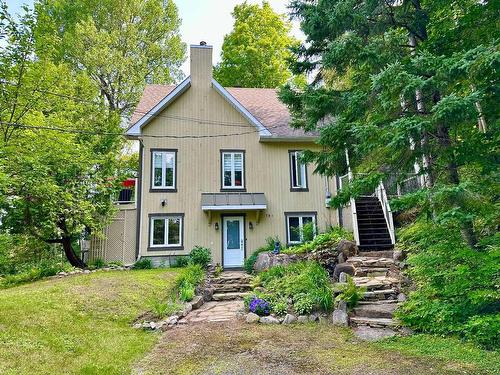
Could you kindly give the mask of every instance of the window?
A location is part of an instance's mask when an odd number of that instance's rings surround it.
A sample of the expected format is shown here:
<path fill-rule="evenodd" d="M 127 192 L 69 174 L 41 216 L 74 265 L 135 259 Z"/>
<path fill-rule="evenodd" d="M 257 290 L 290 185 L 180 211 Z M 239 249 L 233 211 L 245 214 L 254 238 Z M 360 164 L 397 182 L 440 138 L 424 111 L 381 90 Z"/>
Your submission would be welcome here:
<path fill-rule="evenodd" d="M 182 248 L 182 234 L 183 216 L 180 214 L 176 214 L 172 215 L 158 215 L 150 217 L 150 248 L 175 248 L 177 249 Z"/>
<path fill-rule="evenodd" d="M 176 190 L 176 150 L 169 150 L 167 151 L 152 151 L 152 190 Z"/>
<path fill-rule="evenodd" d="M 244 151 L 222 151 L 221 153 L 222 163 L 222 189 L 237 189 L 244 190 Z"/>
<path fill-rule="evenodd" d="M 300 151 L 289 151 L 290 167 L 291 189 L 293 191 L 302 191 L 307 190 L 307 180 L 306 165 L 300 162 Z"/>
<path fill-rule="evenodd" d="M 316 213 L 287 213 L 286 216 L 287 244 L 298 244 L 312 239 L 316 234 Z"/>

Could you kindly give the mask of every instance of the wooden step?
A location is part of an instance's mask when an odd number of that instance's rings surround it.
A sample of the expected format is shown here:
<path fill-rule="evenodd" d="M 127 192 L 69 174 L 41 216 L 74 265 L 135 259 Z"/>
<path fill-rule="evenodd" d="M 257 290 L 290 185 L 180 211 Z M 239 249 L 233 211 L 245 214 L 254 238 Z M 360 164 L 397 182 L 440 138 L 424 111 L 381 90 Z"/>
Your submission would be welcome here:
<path fill-rule="evenodd" d="M 396 321 L 392 319 L 382 318 L 374 318 L 358 317 L 354 316 L 350 318 L 351 323 L 353 323 L 357 325 L 367 325 L 371 327 L 393 327 L 397 325 Z"/>
<path fill-rule="evenodd" d="M 250 295 L 250 293 L 244 292 L 230 292 L 228 293 L 216 293 L 212 296 L 212 300 L 215 301 L 239 300 L 244 298 L 249 295 Z"/>

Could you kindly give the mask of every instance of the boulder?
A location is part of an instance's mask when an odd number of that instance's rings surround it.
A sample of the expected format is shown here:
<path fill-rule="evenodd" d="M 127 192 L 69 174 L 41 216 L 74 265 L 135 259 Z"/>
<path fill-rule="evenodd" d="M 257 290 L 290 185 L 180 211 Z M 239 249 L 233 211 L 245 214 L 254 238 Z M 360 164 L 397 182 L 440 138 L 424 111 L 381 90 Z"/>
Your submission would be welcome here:
<path fill-rule="evenodd" d="M 272 316 L 262 316 L 264 317 L 260 317 L 260 323 L 269 324 L 280 324 L 279 320 L 276 318 Z"/>
<path fill-rule="evenodd" d="M 334 311 L 332 315 L 332 321 L 333 325 L 339 326 L 346 327 L 348 326 L 349 322 L 348 314 L 344 311 L 339 309 L 334 310 Z"/>
<path fill-rule="evenodd" d="M 168 319 L 166 319 L 167 324 L 170 325 L 175 325 L 177 322 L 179 318 L 179 316 L 175 315 L 170 316 Z"/>
<path fill-rule="evenodd" d="M 341 273 L 344 273 L 349 275 L 354 276 L 355 272 L 355 269 L 353 265 L 349 263 L 342 263 L 336 265 L 333 273 L 334 280 L 338 280 Z"/>
<path fill-rule="evenodd" d="M 393 253 L 393 259 L 396 261 L 403 261 L 404 257 L 403 251 L 399 250 L 395 250 Z"/>
<path fill-rule="evenodd" d="M 362 340 L 367 341 L 376 341 L 390 337 L 396 336 L 396 332 L 389 328 L 375 328 L 368 326 L 359 326 L 354 329 L 355 336 Z"/>
<path fill-rule="evenodd" d="M 319 321 L 320 316 L 321 315 L 317 313 L 313 313 L 309 315 L 309 321 L 314 322 Z"/>
<path fill-rule="evenodd" d="M 215 288 L 209 286 L 204 289 L 203 290 L 203 300 L 206 302 L 208 302 L 212 300 L 213 295 L 215 291 Z"/>
<path fill-rule="evenodd" d="M 204 301 L 204 300 L 203 296 L 198 295 L 196 296 L 195 296 L 191 302 L 192 308 L 194 310 L 199 308 L 203 305 Z"/>
<path fill-rule="evenodd" d="M 193 307 L 191 303 L 186 303 L 184 306 L 184 308 L 181 315 L 183 316 L 181 317 L 187 316 L 193 309 Z"/>
<path fill-rule="evenodd" d="M 399 293 L 397 297 L 398 302 L 405 302 L 407 299 L 406 295 L 403 293 Z"/>
<path fill-rule="evenodd" d="M 343 254 L 344 258 L 346 259 L 357 255 L 359 251 L 357 246 L 355 242 L 343 239 L 342 239 L 337 246 L 336 250 L 337 250 L 338 254 Z"/>
<path fill-rule="evenodd" d="M 254 270 L 257 272 L 261 272 L 266 270 L 274 266 L 280 265 L 284 266 L 297 261 L 302 260 L 301 256 L 293 254 L 282 254 L 284 253 L 276 254 L 268 252 L 264 252 L 259 254 L 256 261 L 254 265 Z"/>
<path fill-rule="evenodd" d="M 282 323 L 283 324 L 291 324 L 297 321 L 297 317 L 295 315 L 291 314 L 286 314 Z"/>
<path fill-rule="evenodd" d="M 300 323 L 305 323 L 309 321 L 309 317 L 306 315 L 300 315 L 299 317 L 298 315 L 297 321 Z"/>
<path fill-rule="evenodd" d="M 247 323 L 255 323 L 259 322 L 260 318 L 257 314 L 250 312 L 250 313 L 246 315 L 246 319 L 245 319 Z"/>
<path fill-rule="evenodd" d="M 342 300 L 338 300 L 336 303 L 335 309 L 343 311 L 347 313 L 347 305 L 346 301 Z"/>

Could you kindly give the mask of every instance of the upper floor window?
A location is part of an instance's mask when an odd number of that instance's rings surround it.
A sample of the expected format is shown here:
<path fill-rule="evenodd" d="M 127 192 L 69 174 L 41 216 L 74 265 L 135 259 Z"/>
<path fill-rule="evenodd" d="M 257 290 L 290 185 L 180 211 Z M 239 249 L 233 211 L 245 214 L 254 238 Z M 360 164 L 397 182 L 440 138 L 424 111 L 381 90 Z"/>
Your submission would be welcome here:
<path fill-rule="evenodd" d="M 152 190 L 176 190 L 176 150 L 152 150 Z"/>
<path fill-rule="evenodd" d="M 301 151 L 289 151 L 290 172 L 291 184 L 291 191 L 307 191 L 308 188 L 307 183 L 307 174 L 306 165 L 300 161 L 300 157 Z"/>
<path fill-rule="evenodd" d="M 222 189 L 245 189 L 244 180 L 244 151 L 221 151 L 222 165 Z"/>

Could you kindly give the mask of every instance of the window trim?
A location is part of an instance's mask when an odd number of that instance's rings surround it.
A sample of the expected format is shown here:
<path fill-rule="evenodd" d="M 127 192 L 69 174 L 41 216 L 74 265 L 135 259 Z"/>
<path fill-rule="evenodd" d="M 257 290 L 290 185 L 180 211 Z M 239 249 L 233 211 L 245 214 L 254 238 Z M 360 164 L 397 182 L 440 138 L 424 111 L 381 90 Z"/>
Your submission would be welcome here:
<path fill-rule="evenodd" d="M 303 216 L 304 217 L 312 217 L 314 225 L 315 231 L 315 237 L 318 233 L 317 226 L 317 213 L 316 211 L 313 211 L 309 212 L 285 212 L 285 224 L 286 240 L 287 246 L 292 246 L 301 244 L 304 241 L 296 242 L 297 241 L 292 242 L 290 241 L 290 237 L 289 218 L 292 217 L 299 217 L 299 225 L 301 225 Z"/>
<path fill-rule="evenodd" d="M 306 187 L 294 187 L 293 184 L 293 178 L 292 159 L 292 155 L 295 154 L 302 152 L 304 150 L 288 150 L 289 156 L 288 164 L 289 166 L 290 186 L 290 191 L 293 192 L 309 192 L 308 181 L 307 164 L 303 164 L 304 168 L 305 186 Z M 298 160 L 296 155 L 296 161 Z"/>
<path fill-rule="evenodd" d="M 184 250 L 184 213 L 153 213 L 148 215 L 149 226 L 148 231 L 148 251 L 159 251 L 180 250 Z M 152 245 L 153 233 L 153 226 L 152 224 L 154 219 L 162 219 L 164 220 L 169 218 L 180 218 L 180 231 L 179 236 L 180 244 L 168 245 L 164 244 L 158 245 Z M 165 235 L 168 239 L 168 229 L 165 233 Z"/>
<path fill-rule="evenodd" d="M 246 175 L 245 171 L 246 163 L 246 155 L 245 150 L 239 149 L 220 149 L 220 172 L 221 180 L 220 178 L 221 185 L 220 192 L 246 192 Z M 232 187 L 224 186 L 224 154 L 236 154 L 238 153 L 242 155 L 242 186 L 236 186 Z M 234 171 L 234 165 L 233 167 L 233 173 Z"/>
<path fill-rule="evenodd" d="M 149 191 L 153 193 L 156 192 L 169 193 L 173 193 L 177 192 L 177 175 L 178 163 L 177 159 L 178 155 L 178 150 L 174 149 L 152 148 L 150 151 L 150 160 L 151 158 L 150 165 L 150 187 Z M 174 180 L 173 187 L 167 187 L 163 186 L 157 187 L 154 186 L 154 153 L 174 153 L 174 171 L 173 176 Z"/>

